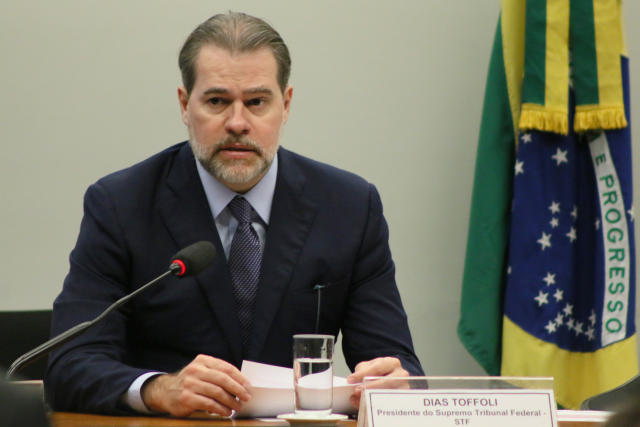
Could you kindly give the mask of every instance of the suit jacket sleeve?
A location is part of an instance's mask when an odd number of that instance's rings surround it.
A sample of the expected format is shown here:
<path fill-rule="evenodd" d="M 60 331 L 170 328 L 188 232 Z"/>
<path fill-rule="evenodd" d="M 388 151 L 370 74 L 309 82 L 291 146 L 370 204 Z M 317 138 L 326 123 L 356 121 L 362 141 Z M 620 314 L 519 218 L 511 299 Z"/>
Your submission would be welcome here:
<path fill-rule="evenodd" d="M 115 208 L 107 191 L 98 182 L 88 189 L 84 202 L 84 215 L 77 243 L 70 256 L 70 271 L 64 282 L 63 291 L 53 304 L 52 335 L 56 335 L 81 322 L 94 318 L 115 301 L 131 291 L 127 286 L 128 259 L 125 252 L 125 238 L 120 227 Z M 50 357 L 48 370 L 44 381 L 47 398 L 54 410 L 61 411 L 82 409 L 88 411 L 107 413 L 127 411 L 119 402 L 120 396 L 137 376 L 146 371 L 127 366 L 126 353 L 127 342 L 126 324 L 128 313 L 126 307 L 112 312 L 100 323 L 54 352 Z"/>
<path fill-rule="evenodd" d="M 347 363 L 352 370 L 358 362 L 384 356 L 394 356 L 399 358 L 404 368 L 414 375 L 424 375 L 420 363 L 415 355 L 407 320 L 395 280 L 395 269 L 388 242 L 388 227 L 383 215 L 381 200 L 377 191 L 373 185 L 369 184 L 369 213 L 354 267 L 347 310 L 342 328 L 343 336 L 343 349 Z"/>

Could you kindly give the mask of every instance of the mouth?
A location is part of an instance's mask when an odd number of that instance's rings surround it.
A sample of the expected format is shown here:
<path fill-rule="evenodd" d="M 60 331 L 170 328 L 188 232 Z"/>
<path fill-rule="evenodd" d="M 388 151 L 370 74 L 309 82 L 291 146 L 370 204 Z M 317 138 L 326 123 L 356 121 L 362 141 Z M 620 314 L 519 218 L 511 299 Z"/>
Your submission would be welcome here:
<path fill-rule="evenodd" d="M 247 152 L 251 152 L 255 151 L 253 148 L 241 146 L 226 146 L 228 147 L 223 147 L 218 151 L 230 151 Z"/>
<path fill-rule="evenodd" d="M 220 147 L 216 152 L 216 153 L 228 158 L 235 159 L 248 159 L 253 156 L 260 155 L 259 151 L 254 147 L 240 143 L 233 143 L 231 144 L 226 144 Z"/>
<path fill-rule="evenodd" d="M 236 141 L 234 142 L 228 142 L 223 144 L 219 147 L 218 151 L 228 151 L 249 152 L 256 152 L 258 151 L 254 145 L 241 141 Z"/>

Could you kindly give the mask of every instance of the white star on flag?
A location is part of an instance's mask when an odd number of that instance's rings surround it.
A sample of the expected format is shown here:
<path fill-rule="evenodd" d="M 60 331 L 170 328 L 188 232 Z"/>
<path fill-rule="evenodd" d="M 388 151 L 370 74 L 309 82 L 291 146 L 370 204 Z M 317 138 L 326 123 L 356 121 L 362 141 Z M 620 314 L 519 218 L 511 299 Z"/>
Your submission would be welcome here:
<path fill-rule="evenodd" d="M 556 302 L 560 302 L 563 298 L 563 290 L 559 289 L 557 289 L 553 295 L 556 301 Z"/>
<path fill-rule="evenodd" d="M 555 280 L 555 276 L 557 275 L 550 273 L 552 272 L 547 272 L 546 276 L 543 279 L 543 281 L 548 285 L 546 286 L 551 286 L 551 285 L 556 283 Z"/>
<path fill-rule="evenodd" d="M 630 218 L 630 221 L 633 222 L 635 218 L 634 213 L 633 206 L 631 206 L 631 207 L 627 212 Z"/>
<path fill-rule="evenodd" d="M 566 316 L 570 316 L 572 314 L 573 306 L 573 305 L 567 303 L 565 306 L 566 307 L 562 310 Z"/>
<path fill-rule="evenodd" d="M 523 168 L 524 163 L 525 162 L 516 160 L 515 167 L 515 175 L 523 174 L 524 173 L 524 169 Z"/>
<path fill-rule="evenodd" d="M 558 313 L 555 319 L 555 323 L 559 326 L 563 324 L 563 315 L 560 313 Z"/>
<path fill-rule="evenodd" d="M 547 234 L 543 232 L 541 238 L 536 241 L 541 245 L 541 249 L 544 251 L 547 247 L 551 247 L 552 246 L 550 241 L 551 235 L 552 234 Z"/>
<path fill-rule="evenodd" d="M 595 325 L 596 321 L 596 315 L 594 310 L 592 310 L 590 315 L 589 318 L 590 323 L 592 326 Z"/>
<path fill-rule="evenodd" d="M 570 231 L 567 234 L 566 232 L 566 236 L 571 240 L 569 241 L 573 242 L 577 239 L 576 232 L 575 228 L 571 227 Z"/>
<path fill-rule="evenodd" d="M 553 213 L 551 214 L 556 214 L 560 212 L 560 203 L 553 201 L 549 207 L 547 208 Z"/>
<path fill-rule="evenodd" d="M 577 336 L 583 333 L 583 322 L 577 322 L 575 326 L 574 330 Z"/>
<path fill-rule="evenodd" d="M 574 221 L 577 220 L 578 210 L 577 206 L 574 205 L 573 209 L 570 215 L 573 217 Z"/>
<path fill-rule="evenodd" d="M 558 166 L 562 163 L 568 163 L 567 156 L 568 151 L 566 150 L 562 150 L 558 147 L 556 152 L 554 155 L 550 156 L 557 162 L 557 166 Z"/>
<path fill-rule="evenodd" d="M 532 141 L 532 135 L 529 133 L 523 133 L 520 138 L 526 144 Z"/>
<path fill-rule="evenodd" d="M 539 306 L 541 306 L 545 304 L 548 304 L 548 293 L 541 291 L 540 290 L 538 296 L 534 297 L 534 301 L 535 299 L 537 301 Z"/>
<path fill-rule="evenodd" d="M 599 230 L 600 226 L 600 221 L 601 220 L 597 219 L 594 224 L 595 229 L 598 230 Z"/>
<path fill-rule="evenodd" d="M 556 331 L 556 325 L 553 321 L 549 321 L 545 328 L 549 333 L 552 333 Z"/>
<path fill-rule="evenodd" d="M 559 224 L 559 222 L 558 218 L 554 217 L 551 218 L 550 224 L 552 228 L 556 228 Z"/>
<path fill-rule="evenodd" d="M 588 338 L 590 342 L 591 341 L 595 339 L 595 332 L 594 328 L 590 327 L 589 327 L 585 333 L 585 334 Z"/>
<path fill-rule="evenodd" d="M 574 324 L 575 320 L 572 318 L 568 318 L 566 324 L 569 330 L 572 330 L 574 328 Z"/>

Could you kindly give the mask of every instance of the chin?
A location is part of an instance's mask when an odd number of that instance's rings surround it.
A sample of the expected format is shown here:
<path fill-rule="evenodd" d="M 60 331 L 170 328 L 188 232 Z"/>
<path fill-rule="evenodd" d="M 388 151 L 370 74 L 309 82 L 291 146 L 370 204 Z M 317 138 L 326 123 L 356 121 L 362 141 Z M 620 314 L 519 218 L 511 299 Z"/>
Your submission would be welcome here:
<path fill-rule="evenodd" d="M 267 170 L 268 166 L 264 167 L 259 167 L 262 165 L 255 165 L 237 164 L 232 166 L 228 165 L 221 166 L 219 165 L 213 165 L 213 171 L 210 171 L 214 177 L 223 182 L 235 185 L 247 184 L 253 181 Z"/>

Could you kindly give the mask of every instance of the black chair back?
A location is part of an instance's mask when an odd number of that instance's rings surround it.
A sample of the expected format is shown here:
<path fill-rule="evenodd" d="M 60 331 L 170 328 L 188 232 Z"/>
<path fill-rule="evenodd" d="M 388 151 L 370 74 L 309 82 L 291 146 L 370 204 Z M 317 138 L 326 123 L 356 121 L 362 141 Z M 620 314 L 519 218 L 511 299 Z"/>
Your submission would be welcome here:
<path fill-rule="evenodd" d="M 50 333 L 52 310 L 29 310 L 27 311 L 0 311 L 0 366 L 6 370 L 16 358 L 41 344 L 49 339 Z M 14 380 L 20 380 L 43 379 L 48 358 L 44 357 L 28 365 L 16 373 Z"/>
<path fill-rule="evenodd" d="M 599 410 L 616 412 L 624 408 L 632 402 L 640 403 L 640 376 L 636 376 L 624 384 L 616 388 L 589 398 L 584 401 L 581 405 L 581 409 L 588 410 Z"/>

